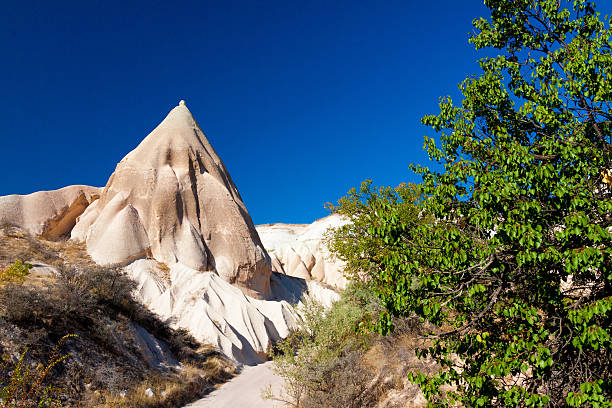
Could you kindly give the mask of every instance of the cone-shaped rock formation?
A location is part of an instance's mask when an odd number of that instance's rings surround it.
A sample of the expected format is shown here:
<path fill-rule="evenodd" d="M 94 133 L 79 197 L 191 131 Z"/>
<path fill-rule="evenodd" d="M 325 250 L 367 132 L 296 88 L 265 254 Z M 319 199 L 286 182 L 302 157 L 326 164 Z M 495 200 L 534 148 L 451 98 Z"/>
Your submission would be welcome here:
<path fill-rule="evenodd" d="M 100 264 L 124 263 L 147 256 L 169 265 L 180 263 L 192 269 L 203 271 L 215 271 L 225 280 L 238 286 L 247 294 L 259 298 L 268 296 L 270 288 L 270 259 L 263 247 L 247 210 L 225 166 L 212 147 L 182 100 L 155 129 L 131 152 L 119 163 L 100 196 L 80 217 L 71 234 L 72 239 L 86 241 L 88 250 L 93 259 Z"/>

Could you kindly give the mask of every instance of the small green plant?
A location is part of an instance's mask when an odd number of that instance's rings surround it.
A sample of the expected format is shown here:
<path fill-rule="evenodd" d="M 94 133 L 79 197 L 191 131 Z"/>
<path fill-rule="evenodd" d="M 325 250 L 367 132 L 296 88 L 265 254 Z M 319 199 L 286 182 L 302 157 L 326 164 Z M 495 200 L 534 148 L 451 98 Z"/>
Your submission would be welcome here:
<path fill-rule="evenodd" d="M 12 264 L 1 270 L 0 271 L 0 284 L 13 283 L 19 283 L 23 282 L 25 278 L 30 272 L 29 272 L 33 265 L 24 262 L 18 259 Z"/>
<path fill-rule="evenodd" d="M 296 308 L 297 313 L 301 315 L 300 328 L 279 343 L 274 359 L 276 372 L 284 379 L 284 388 L 281 395 L 273 395 L 271 389 L 264 390 L 262 394 L 265 398 L 283 402 L 296 408 L 314 408 L 334 406 L 351 407 L 368 406 L 364 398 L 368 397 L 366 379 L 370 376 L 360 365 L 360 354 L 371 345 L 372 334 L 360 330 L 363 322 L 369 322 L 380 310 L 380 304 L 363 283 L 353 282 L 342 295 L 340 300 L 328 309 L 312 299 L 305 299 L 303 304 Z"/>
<path fill-rule="evenodd" d="M 60 350 L 62 345 L 67 339 L 77 337 L 77 335 L 70 334 L 63 337 L 59 340 L 46 365 L 40 364 L 33 368 L 29 367 L 26 361 L 28 349 L 23 352 L 16 364 L 13 365 L 6 357 L 0 367 L 0 408 L 53 407 L 61 407 L 61 402 L 58 395 L 62 389 L 49 385 L 42 385 L 45 379 L 53 368 L 71 356 L 71 354 L 67 354 L 61 355 Z"/>

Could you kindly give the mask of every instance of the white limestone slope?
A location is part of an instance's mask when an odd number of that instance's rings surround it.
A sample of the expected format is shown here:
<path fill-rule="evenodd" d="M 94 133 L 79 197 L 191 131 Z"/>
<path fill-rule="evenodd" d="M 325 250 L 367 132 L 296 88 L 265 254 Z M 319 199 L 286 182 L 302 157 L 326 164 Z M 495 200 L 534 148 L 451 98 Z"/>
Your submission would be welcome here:
<path fill-rule="evenodd" d="M 297 323 L 288 301 L 299 299 L 306 290 L 306 286 L 288 278 L 274 275 L 272 281 L 273 291 L 280 295 L 274 300 L 261 300 L 250 297 L 212 272 L 197 271 L 179 263 L 173 265 L 169 271 L 163 271 L 155 260 L 137 260 L 124 268 L 128 275 L 138 283 L 136 296 L 151 310 L 170 322 L 173 327 L 187 329 L 196 339 L 216 346 L 225 354 L 237 362 L 248 365 L 259 364 L 265 360 L 273 342 L 285 337 Z"/>
<path fill-rule="evenodd" d="M 272 264 L 272 271 L 304 279 L 308 281 L 312 280 L 326 284 L 338 289 L 345 289 L 348 282 L 343 275 L 344 264 L 340 261 L 333 258 L 323 241 L 323 236 L 328 229 L 338 227 L 349 223 L 346 219 L 334 214 L 309 224 L 267 224 L 255 226 L 264 246 L 270 255 Z"/>
<path fill-rule="evenodd" d="M 308 296 L 328 307 L 340 298 L 338 293 L 317 283 L 276 273 L 271 275 L 271 292 L 273 296 L 268 300 L 256 299 L 244 294 L 241 290 L 230 284 L 213 272 L 200 272 L 177 263 L 168 270 L 163 269 L 156 260 L 135 260 L 123 269 L 137 284 L 136 297 L 151 310 L 167 321 L 174 327 L 188 330 L 197 340 L 214 345 L 222 352 L 239 364 L 253 365 L 261 363 L 266 360 L 272 344 L 288 335 L 290 330 L 297 327 L 298 319 L 292 306 Z"/>

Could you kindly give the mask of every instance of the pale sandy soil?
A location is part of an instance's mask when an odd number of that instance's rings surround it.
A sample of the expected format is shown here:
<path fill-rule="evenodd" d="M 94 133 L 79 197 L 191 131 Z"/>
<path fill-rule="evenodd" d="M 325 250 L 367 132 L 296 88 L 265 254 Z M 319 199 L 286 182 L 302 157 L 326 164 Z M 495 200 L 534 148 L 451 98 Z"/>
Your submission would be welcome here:
<path fill-rule="evenodd" d="M 233 379 L 202 399 L 186 406 L 186 408 L 284 408 L 283 404 L 279 402 L 269 400 L 265 400 L 261 398 L 262 391 L 271 385 L 273 394 L 278 395 L 281 387 L 282 382 L 281 378 L 276 375 L 272 369 L 273 364 L 271 361 L 255 366 L 246 366 L 240 374 Z"/>

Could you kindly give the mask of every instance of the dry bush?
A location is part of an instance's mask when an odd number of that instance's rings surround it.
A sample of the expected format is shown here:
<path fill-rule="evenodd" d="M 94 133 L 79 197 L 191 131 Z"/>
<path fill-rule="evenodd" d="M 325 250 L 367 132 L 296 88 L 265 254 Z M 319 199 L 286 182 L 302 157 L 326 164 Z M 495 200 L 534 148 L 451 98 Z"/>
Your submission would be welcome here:
<path fill-rule="evenodd" d="M 62 390 L 44 383 L 50 371 L 56 366 L 71 356 L 68 354 L 62 354 L 61 349 L 62 345 L 67 339 L 77 337 L 73 335 L 66 335 L 58 341 L 54 350 L 46 363 L 31 364 L 27 354 L 27 349 L 21 354 L 17 362 L 13 364 L 9 359 L 4 359 L 0 365 L 0 407 L 4 408 L 13 407 L 23 408 L 36 407 L 61 407 L 61 401 L 57 396 Z"/>
<path fill-rule="evenodd" d="M 202 345 L 185 331 L 173 329 L 133 298 L 135 283 L 124 274 L 120 268 L 96 266 L 87 255 L 82 245 L 69 242 L 50 242 L 36 238 L 13 227 L 0 228 L 0 265 L 7 265 L 17 259 L 41 262 L 54 266 L 57 272 L 43 280 L 34 281 L 29 275 L 23 283 L 16 282 L 0 286 L 0 355 L 15 364 L 23 350 L 28 348 L 28 363 L 38 365 L 49 356 L 58 340 L 68 332 L 79 335 L 66 347 L 72 357 L 54 366 L 49 372 L 47 385 L 63 389 L 60 394 L 62 406 L 103 406 L 100 401 L 107 399 L 121 405 L 106 406 L 153 407 L 178 406 L 201 396 L 213 386 L 230 378 L 234 372 L 234 366 L 211 346 Z M 165 368 L 149 365 L 142 350 L 137 347 L 134 338 L 135 324 L 165 343 L 184 369 Z M 157 399 L 150 400 L 140 389 L 145 386 L 159 390 Z M 129 397 L 123 398 L 119 395 L 125 389 Z M 146 404 L 140 406 L 139 398 L 144 396 Z"/>
<path fill-rule="evenodd" d="M 226 360 L 214 357 L 208 360 L 208 364 L 216 367 L 212 371 L 188 364 L 184 365 L 182 370 L 178 375 L 168 376 L 157 375 L 146 379 L 135 385 L 130 389 L 118 393 L 105 391 L 95 394 L 88 402 L 89 406 L 104 408 L 126 407 L 153 408 L 168 408 L 182 406 L 204 395 L 214 389 L 214 384 L 232 377 L 235 372 L 235 367 Z M 152 391 L 152 396 L 147 395 L 147 389 Z"/>
<path fill-rule="evenodd" d="M 340 301 L 327 310 L 320 305 L 307 301 L 301 311 L 303 318 L 300 328 L 279 344 L 275 360 L 276 370 L 284 380 L 284 389 L 281 395 L 263 394 L 270 398 L 285 402 L 290 406 L 298 408 L 344 408 L 373 407 L 386 401 L 391 393 L 412 397 L 418 390 L 405 380 L 409 371 L 417 368 L 423 370 L 436 370 L 429 362 L 423 362 L 416 357 L 415 350 L 425 347 L 428 343 L 420 338 L 424 331 L 424 325 L 416 318 L 397 318 L 393 320 L 395 331 L 387 336 L 381 336 L 363 329 L 382 311 L 380 304 L 370 291 L 367 284 L 353 283 L 342 295 Z"/>
<path fill-rule="evenodd" d="M 378 397 L 375 393 L 370 392 L 370 383 L 372 379 L 372 373 L 365 369 L 361 363 L 361 352 L 357 351 L 351 351 L 330 361 L 329 365 L 322 370 L 320 378 L 322 379 L 316 386 L 306 390 L 301 407 L 306 408 L 319 408 L 340 407 L 351 408 L 368 407 L 374 405 Z"/>

